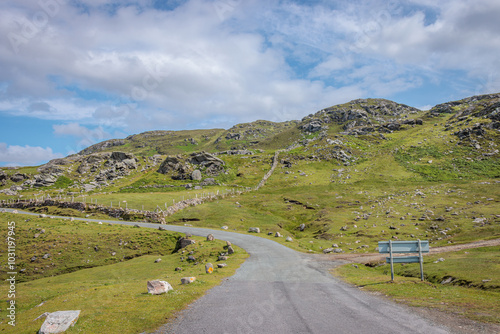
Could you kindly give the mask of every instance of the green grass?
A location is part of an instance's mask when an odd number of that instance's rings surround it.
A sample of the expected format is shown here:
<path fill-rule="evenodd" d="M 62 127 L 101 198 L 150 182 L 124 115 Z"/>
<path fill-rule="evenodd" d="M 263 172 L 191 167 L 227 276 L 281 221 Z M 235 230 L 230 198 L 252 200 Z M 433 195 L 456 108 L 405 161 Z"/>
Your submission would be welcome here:
<path fill-rule="evenodd" d="M 225 242 L 218 240 L 211 242 L 195 237 L 196 243 L 173 254 L 178 234 L 150 229 L 91 223 L 73 222 L 54 219 L 44 219 L 34 218 L 28 222 L 21 220 L 25 216 L 2 214 L 0 219 L 5 223 L 9 221 L 16 221 L 17 259 L 18 270 L 26 268 L 29 275 L 19 275 L 16 287 L 17 324 L 15 328 L 7 324 L 6 309 L 0 310 L 0 333 L 35 333 L 40 327 L 44 319 L 32 321 L 43 313 L 61 310 L 81 310 L 80 320 L 66 333 L 102 333 L 103 329 L 110 333 L 136 333 L 153 330 L 172 319 L 173 315 L 204 294 L 207 290 L 220 283 L 223 278 L 232 275 L 248 255 L 238 247 L 234 247 L 236 252 L 229 257 L 226 268 L 217 269 L 211 274 L 205 274 L 204 263 L 211 262 L 215 265 L 218 255 L 224 250 Z M 175 289 L 167 294 L 156 296 L 147 294 L 146 281 L 155 279 L 167 280 Z M 32 262 L 28 260 L 33 254 L 41 255 L 48 251 L 52 255 L 49 259 Z M 180 277 L 194 276 L 198 279 L 190 285 L 180 285 Z M 6 302 L 8 286 L 3 283 L 0 289 L 2 303 Z M 45 233 L 35 239 L 32 235 L 38 228 L 45 228 Z M 197 264 L 185 260 L 191 251 L 196 258 Z M 2 278 L 5 274 L 6 256 L 2 255 Z M 82 264 L 93 268 L 81 269 Z M 120 240 L 128 243 L 119 246 Z M 153 263 L 158 258 L 162 258 L 161 262 Z M 112 250 L 117 252 L 114 256 L 110 254 Z M 174 271 L 179 266 L 183 271 Z M 79 269 L 70 273 L 62 273 Z"/>
<path fill-rule="evenodd" d="M 171 254 L 175 248 L 178 234 L 144 228 L 139 229 L 121 225 L 113 225 L 58 219 L 44 218 L 2 213 L 0 218 L 3 223 L 14 221 L 15 225 L 17 258 L 16 263 L 20 270 L 25 269 L 18 276 L 18 281 L 22 282 L 79 270 L 83 268 L 87 268 L 111 264 L 154 252 L 158 254 Z M 0 262 L 0 272 L 3 276 L 7 271 L 7 258 L 2 256 Z M 1 237 L 6 238 L 7 229 L 1 229 Z M 4 255 L 7 249 L 1 249 L 0 254 Z M 51 255 L 47 258 L 42 258 L 47 254 Z M 37 258 L 32 261 L 33 257 Z"/>
<path fill-rule="evenodd" d="M 355 265 L 346 265 L 337 268 L 332 272 L 348 282 L 366 290 L 383 294 L 397 301 L 413 306 L 434 308 L 464 316 L 473 320 L 494 323 L 500 323 L 500 272 L 500 247 L 488 247 L 428 256 L 424 257 L 424 270 L 426 281 L 421 283 L 418 264 L 395 265 L 395 281 L 390 283 L 390 267 L 386 264 L 376 267 L 370 267 L 359 264 Z M 450 277 L 454 280 L 450 283 L 440 284 Z M 433 263 L 443 257 L 443 262 Z"/>

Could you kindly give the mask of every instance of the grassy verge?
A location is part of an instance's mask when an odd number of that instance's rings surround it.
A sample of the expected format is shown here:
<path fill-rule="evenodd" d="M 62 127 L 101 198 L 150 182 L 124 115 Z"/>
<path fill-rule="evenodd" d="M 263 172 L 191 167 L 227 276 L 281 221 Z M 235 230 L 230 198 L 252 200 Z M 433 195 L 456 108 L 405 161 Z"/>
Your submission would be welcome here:
<path fill-rule="evenodd" d="M 178 234 L 150 229 L 92 223 L 72 222 L 63 220 L 34 218 L 27 222 L 19 216 L 2 214 L 1 220 L 7 227 L 7 221 L 16 221 L 17 255 L 17 270 L 26 269 L 26 273 L 18 275 L 19 280 L 16 286 L 16 306 L 17 326 L 13 327 L 7 324 L 7 313 L 4 307 L 0 311 L 0 333 L 36 333 L 44 319 L 34 320 L 43 313 L 61 310 L 81 310 L 80 320 L 66 333 L 136 333 L 153 330 L 165 323 L 176 313 L 201 296 L 209 289 L 219 284 L 223 278 L 231 276 L 248 255 L 241 249 L 235 246 L 235 253 L 228 258 L 226 268 L 216 268 L 212 274 L 205 274 L 205 263 L 213 263 L 215 268 L 219 253 L 224 251 L 225 242 L 218 240 L 209 242 L 202 238 L 195 238 L 195 244 L 174 253 L 176 241 Z M 147 294 L 146 281 L 155 279 L 166 280 L 175 288 L 167 294 L 156 296 Z M 7 304 L 8 284 L 2 284 L 0 292 L 2 306 Z M 196 276 L 196 281 L 189 285 L 180 285 L 180 278 L 186 276 Z M 6 272 L 6 252 L 2 249 L 1 257 L 2 279 Z M 43 228 L 46 232 L 35 238 L 30 234 L 40 233 L 39 228 Z M 197 262 L 186 260 L 191 251 Z M 46 259 L 42 257 L 47 251 L 52 255 Z M 38 255 L 35 261 L 31 262 L 32 253 Z M 174 271 L 178 266 L 182 271 Z M 157 258 L 163 259 L 155 264 Z"/>
<path fill-rule="evenodd" d="M 372 267 L 359 264 L 353 265 L 347 265 L 334 269 L 333 273 L 348 282 L 368 291 L 383 294 L 395 300 L 412 306 L 433 308 L 461 315 L 473 320 L 492 323 L 500 323 L 500 262 L 500 247 L 487 247 L 463 251 L 446 253 L 425 257 L 424 270 L 426 281 L 420 282 L 418 264 L 395 265 L 395 281 L 390 283 L 390 265 L 383 265 Z"/>

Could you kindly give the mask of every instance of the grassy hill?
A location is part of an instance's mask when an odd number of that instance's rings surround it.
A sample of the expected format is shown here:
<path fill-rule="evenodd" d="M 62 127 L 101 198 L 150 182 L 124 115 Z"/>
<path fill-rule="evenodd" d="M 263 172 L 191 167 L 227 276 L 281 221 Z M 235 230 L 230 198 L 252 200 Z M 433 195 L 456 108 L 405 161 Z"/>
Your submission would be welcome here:
<path fill-rule="evenodd" d="M 434 247 L 500 238 L 500 93 L 443 103 L 425 111 L 381 99 L 364 99 L 326 108 L 301 120 L 277 123 L 266 121 L 238 124 L 228 130 L 151 131 L 94 145 L 75 155 L 37 167 L 5 168 L 0 169 L 0 199 L 12 203 L 22 200 L 37 200 L 40 204 L 34 210 L 43 213 L 101 217 L 102 212 L 94 209 L 99 206 L 155 211 L 161 215 L 172 207 L 176 208 L 164 217 L 166 223 L 219 228 L 226 225 L 231 230 L 246 232 L 249 227 L 260 227 L 261 235 L 303 252 L 320 253 L 374 253 L 379 240 L 426 239 Z M 85 204 L 80 211 L 47 206 L 40 201 L 48 197 L 68 203 L 80 202 Z M 263 187 L 256 191 L 256 187 L 270 170 L 277 152 L 276 168 Z M 128 214 L 127 219 L 144 220 L 145 215 Z M 187 203 L 181 211 L 177 209 L 176 204 Z M 187 200 L 201 199 L 197 206 Z"/>

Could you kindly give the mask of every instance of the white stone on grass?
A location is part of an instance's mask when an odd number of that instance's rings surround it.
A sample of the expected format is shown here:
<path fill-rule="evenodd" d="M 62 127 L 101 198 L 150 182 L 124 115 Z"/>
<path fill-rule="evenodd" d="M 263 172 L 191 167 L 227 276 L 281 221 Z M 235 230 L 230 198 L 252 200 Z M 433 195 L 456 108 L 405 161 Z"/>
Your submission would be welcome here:
<path fill-rule="evenodd" d="M 150 294 L 157 295 L 161 294 L 166 293 L 171 290 L 173 290 L 172 286 L 167 282 L 165 281 L 158 280 L 154 280 L 152 281 L 148 281 L 147 284 L 148 293 Z"/>
<path fill-rule="evenodd" d="M 75 310 L 71 311 L 57 311 L 49 314 L 44 322 L 41 327 L 38 333 L 42 334 L 61 333 L 65 331 L 75 324 L 79 318 L 80 310 Z"/>

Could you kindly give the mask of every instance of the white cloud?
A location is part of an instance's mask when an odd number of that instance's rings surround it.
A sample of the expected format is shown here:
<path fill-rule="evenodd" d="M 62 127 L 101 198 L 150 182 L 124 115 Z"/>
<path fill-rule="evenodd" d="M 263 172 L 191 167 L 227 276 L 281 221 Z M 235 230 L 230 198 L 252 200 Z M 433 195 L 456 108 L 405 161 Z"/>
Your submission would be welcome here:
<path fill-rule="evenodd" d="M 0 143 L 0 161 L 3 165 L 8 166 L 34 166 L 38 165 L 43 162 L 53 159 L 57 158 L 61 158 L 64 156 L 58 153 L 54 153 L 51 148 L 47 147 L 48 148 L 28 146 L 9 145 L 5 143 Z"/>
<path fill-rule="evenodd" d="M 386 97 L 418 87 L 426 80 L 437 78 L 446 70 L 461 71 L 471 78 L 480 78 L 488 90 L 500 89 L 499 79 L 491 78 L 491 69 L 499 68 L 500 36 L 498 1 L 439 1 L 417 0 L 405 2 L 366 1 L 306 4 L 290 1 L 278 3 L 263 1 L 226 1 L 222 7 L 212 1 L 190 0 L 167 11 L 152 8 L 148 0 L 123 2 L 111 13 L 107 9 L 113 0 L 86 0 L 87 11 L 62 2 L 56 13 L 35 33 L 23 40 L 16 53 L 8 42 L 0 46 L 0 86 L 0 109 L 17 115 L 70 122 L 82 139 L 110 135 L 94 131 L 112 127 L 129 133 L 154 129 L 178 129 L 203 126 L 226 126 L 259 118 L 277 120 L 296 119 L 327 106 L 354 98 L 373 96 Z M 36 2 L 24 0 L 13 6 L 6 2 L 0 4 L 0 35 L 21 34 L 37 12 L 42 10 Z M 55 134 L 63 134 L 71 125 L 54 127 Z"/>
<path fill-rule="evenodd" d="M 79 139 L 78 145 L 84 148 L 92 145 L 99 142 L 112 138 L 110 133 L 106 132 L 102 127 L 98 127 L 94 129 L 90 129 L 86 127 L 80 125 L 76 123 L 68 123 L 70 124 L 53 125 L 54 134 L 60 136 L 71 136 L 75 137 Z"/>

